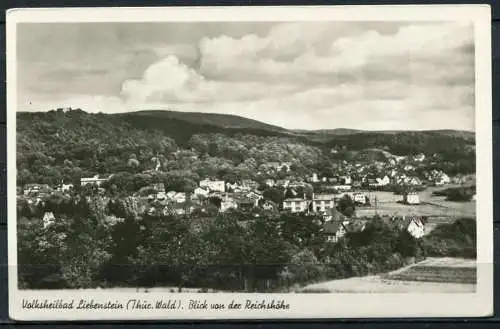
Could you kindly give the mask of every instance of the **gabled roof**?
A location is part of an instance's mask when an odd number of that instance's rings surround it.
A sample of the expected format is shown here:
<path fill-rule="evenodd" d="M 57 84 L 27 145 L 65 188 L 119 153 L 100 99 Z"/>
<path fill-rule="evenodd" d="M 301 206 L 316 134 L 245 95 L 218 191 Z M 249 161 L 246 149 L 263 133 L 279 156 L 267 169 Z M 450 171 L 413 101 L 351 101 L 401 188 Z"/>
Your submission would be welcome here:
<path fill-rule="evenodd" d="M 288 198 L 283 201 L 285 202 L 296 202 L 298 201 L 305 202 L 306 200 L 302 198 Z"/>
<path fill-rule="evenodd" d="M 326 200 L 331 201 L 329 200 L 334 200 L 335 196 L 332 194 L 315 194 L 313 198 L 313 200 Z"/>

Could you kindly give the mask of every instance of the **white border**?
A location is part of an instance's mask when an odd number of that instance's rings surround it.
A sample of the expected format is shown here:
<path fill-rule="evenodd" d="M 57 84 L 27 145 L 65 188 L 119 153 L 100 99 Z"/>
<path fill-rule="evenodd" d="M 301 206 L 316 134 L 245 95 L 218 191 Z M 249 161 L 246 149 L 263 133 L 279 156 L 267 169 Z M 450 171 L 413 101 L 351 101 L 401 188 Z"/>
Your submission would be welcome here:
<path fill-rule="evenodd" d="M 492 156 L 491 17 L 489 5 L 400 5 L 396 6 L 324 6 L 280 7 L 206 7 L 130 8 L 12 9 L 7 12 L 7 101 L 8 171 L 9 311 L 11 318 L 17 320 L 98 320 L 183 319 L 273 319 L 328 318 L 423 317 L 463 317 L 486 316 L 493 314 L 493 227 Z M 17 289 L 16 188 L 16 24 L 22 22 L 98 22 L 243 21 L 309 21 L 313 20 L 368 21 L 472 21 L 475 29 L 476 101 L 477 199 L 478 280 L 476 293 L 466 294 L 420 294 L 412 293 L 390 294 L 192 294 L 178 293 L 170 294 L 137 293 L 132 296 L 128 293 L 103 292 L 90 295 L 84 291 L 29 291 Z M 143 311 L 117 310 L 108 311 L 76 310 L 67 311 L 55 310 L 23 310 L 21 304 L 22 298 L 63 298 L 70 299 L 119 300 L 124 301 L 130 298 L 154 299 L 182 299 L 184 304 L 190 298 L 207 299 L 211 302 L 228 302 L 234 299 L 243 300 L 245 296 L 252 300 L 271 299 L 285 299 L 291 308 L 285 311 L 260 310 L 208 311 L 178 310 L 168 312 L 159 310 Z"/>

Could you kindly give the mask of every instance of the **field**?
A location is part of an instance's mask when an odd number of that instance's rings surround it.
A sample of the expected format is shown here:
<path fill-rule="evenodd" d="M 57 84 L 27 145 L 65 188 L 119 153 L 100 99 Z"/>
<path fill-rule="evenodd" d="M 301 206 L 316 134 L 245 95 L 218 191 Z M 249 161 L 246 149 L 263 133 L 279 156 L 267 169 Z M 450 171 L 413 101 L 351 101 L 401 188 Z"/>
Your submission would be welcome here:
<path fill-rule="evenodd" d="M 419 193 L 421 204 L 417 205 L 407 205 L 397 202 L 402 200 L 402 196 L 391 192 L 369 191 L 364 192 L 369 198 L 371 202 L 371 207 L 357 207 L 356 212 L 358 217 L 371 216 L 377 214 L 382 216 L 387 215 L 389 216 L 396 215 L 400 216 L 405 215 L 416 215 L 433 217 L 436 221 L 446 222 L 446 219 L 453 219 L 459 217 L 476 217 L 476 203 L 474 200 L 467 202 L 453 202 L 445 200 L 445 197 L 432 195 L 432 192 L 443 188 L 439 187 L 431 187 Z"/>
<path fill-rule="evenodd" d="M 386 279 L 391 280 L 408 281 L 431 282 L 442 282 L 466 284 L 474 284 L 476 281 L 476 269 L 475 262 L 461 259 L 445 258 L 430 258 L 416 265 L 405 268 L 403 270 L 395 271 L 383 276 Z"/>
<path fill-rule="evenodd" d="M 297 292 L 319 292 L 342 293 L 418 293 L 459 293 L 474 292 L 476 288 L 476 267 L 475 260 L 470 260 L 451 258 L 430 258 L 421 262 L 386 274 L 369 276 L 330 281 L 308 285 Z"/>

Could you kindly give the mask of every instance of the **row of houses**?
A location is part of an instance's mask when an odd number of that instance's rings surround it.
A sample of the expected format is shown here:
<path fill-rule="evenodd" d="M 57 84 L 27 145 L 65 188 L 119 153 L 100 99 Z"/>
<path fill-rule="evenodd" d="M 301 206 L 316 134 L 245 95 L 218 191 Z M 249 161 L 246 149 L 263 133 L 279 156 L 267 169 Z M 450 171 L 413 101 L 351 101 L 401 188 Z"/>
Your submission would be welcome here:
<path fill-rule="evenodd" d="M 327 220 L 323 226 L 322 234 L 326 236 L 327 242 L 336 243 L 349 232 L 362 232 L 365 228 L 368 220 L 359 219 L 349 220 L 338 216 L 336 220 Z M 416 239 L 421 239 L 426 233 L 427 218 L 420 216 L 405 216 L 401 217 L 394 217 L 386 219 L 386 222 L 395 229 L 407 231 L 412 236 Z"/>

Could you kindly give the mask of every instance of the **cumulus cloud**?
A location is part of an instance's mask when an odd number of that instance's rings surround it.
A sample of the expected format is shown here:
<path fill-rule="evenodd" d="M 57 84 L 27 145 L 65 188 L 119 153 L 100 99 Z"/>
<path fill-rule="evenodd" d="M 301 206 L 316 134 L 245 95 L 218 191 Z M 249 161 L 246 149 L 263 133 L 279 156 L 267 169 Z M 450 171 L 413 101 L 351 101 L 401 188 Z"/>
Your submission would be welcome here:
<path fill-rule="evenodd" d="M 244 33 L 237 36 L 232 35 L 230 29 L 224 34 L 202 37 L 190 43 L 178 43 L 155 46 L 156 59 L 139 76 L 123 81 L 119 95 L 99 98 L 86 97 L 83 101 L 93 108 L 99 107 L 116 109 L 169 108 L 185 111 L 211 112 L 236 114 L 291 128 L 313 129 L 343 127 L 367 129 L 434 129 L 439 128 L 474 129 L 474 50 L 472 25 L 452 22 L 401 24 L 384 28 L 383 23 L 309 23 L 278 23 L 266 33 Z M 442 120 L 443 115 L 449 117 L 452 111 L 454 120 Z"/>

